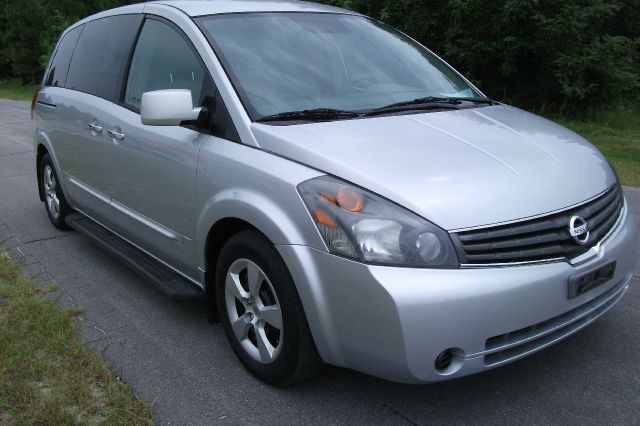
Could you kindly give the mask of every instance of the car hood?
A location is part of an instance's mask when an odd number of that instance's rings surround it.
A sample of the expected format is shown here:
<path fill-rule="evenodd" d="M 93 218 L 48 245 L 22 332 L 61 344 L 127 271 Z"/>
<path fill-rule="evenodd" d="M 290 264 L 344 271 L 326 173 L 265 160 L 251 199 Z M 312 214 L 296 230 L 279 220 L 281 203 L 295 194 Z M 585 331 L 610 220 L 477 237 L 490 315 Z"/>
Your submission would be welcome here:
<path fill-rule="evenodd" d="M 481 108 L 286 126 L 277 126 L 254 123 L 252 129 L 261 148 L 351 182 L 392 200 L 447 230 L 455 230 L 497 224 L 549 213 L 578 204 L 599 194 L 615 183 L 616 177 L 606 160 L 597 149 L 583 138 L 560 125 L 513 107 L 499 105 Z"/>

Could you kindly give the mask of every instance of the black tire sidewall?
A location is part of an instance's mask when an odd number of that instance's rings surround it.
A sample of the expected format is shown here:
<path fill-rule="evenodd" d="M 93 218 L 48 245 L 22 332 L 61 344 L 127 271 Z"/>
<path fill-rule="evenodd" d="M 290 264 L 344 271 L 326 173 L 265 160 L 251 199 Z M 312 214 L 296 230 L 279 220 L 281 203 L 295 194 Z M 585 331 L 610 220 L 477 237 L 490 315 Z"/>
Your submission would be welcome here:
<path fill-rule="evenodd" d="M 245 367 L 260 379 L 270 384 L 279 385 L 285 384 L 295 371 L 299 356 L 299 342 L 303 331 L 301 327 L 300 316 L 303 315 L 300 301 L 292 279 L 284 263 L 274 247 L 267 239 L 257 232 L 251 231 L 245 231 L 231 238 L 225 245 L 218 260 L 216 271 L 216 296 L 222 324 L 229 341 L 234 351 Z M 253 359 L 244 349 L 233 333 L 227 311 L 224 286 L 227 272 L 230 267 L 237 259 L 245 258 L 255 263 L 262 269 L 269 279 L 276 293 L 279 302 L 283 321 L 282 349 L 277 359 L 272 364 L 262 364 Z"/>

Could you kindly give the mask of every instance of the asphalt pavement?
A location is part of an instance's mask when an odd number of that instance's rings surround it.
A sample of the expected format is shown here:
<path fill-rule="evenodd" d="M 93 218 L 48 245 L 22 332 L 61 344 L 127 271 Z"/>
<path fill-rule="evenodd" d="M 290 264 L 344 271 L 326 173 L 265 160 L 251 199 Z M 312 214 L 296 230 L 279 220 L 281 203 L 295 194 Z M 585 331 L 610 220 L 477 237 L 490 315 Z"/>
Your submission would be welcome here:
<path fill-rule="evenodd" d="M 0 243 L 9 248 L 11 256 L 22 261 L 25 272 L 40 282 L 56 282 L 61 290 L 52 295 L 62 307 L 77 306 L 84 312 L 80 320 L 80 338 L 94 350 L 102 352 L 117 375 L 130 385 L 135 395 L 154 404 L 157 411 L 156 420 L 159 424 L 176 425 L 223 423 L 238 424 L 362 424 L 532 425 L 547 424 L 576 425 L 640 425 L 640 277 L 638 269 L 631 289 L 620 303 L 594 324 L 572 337 L 544 351 L 510 365 L 480 375 L 434 385 L 412 386 L 391 383 L 343 369 L 329 368 L 317 379 L 286 389 L 272 388 L 253 378 L 237 361 L 219 324 L 209 324 L 201 303 L 175 303 L 165 298 L 130 270 L 77 233 L 57 231 L 49 222 L 43 204 L 38 200 L 28 103 L 0 100 Z M 636 215 L 640 217 L 640 190 L 625 189 Z"/>

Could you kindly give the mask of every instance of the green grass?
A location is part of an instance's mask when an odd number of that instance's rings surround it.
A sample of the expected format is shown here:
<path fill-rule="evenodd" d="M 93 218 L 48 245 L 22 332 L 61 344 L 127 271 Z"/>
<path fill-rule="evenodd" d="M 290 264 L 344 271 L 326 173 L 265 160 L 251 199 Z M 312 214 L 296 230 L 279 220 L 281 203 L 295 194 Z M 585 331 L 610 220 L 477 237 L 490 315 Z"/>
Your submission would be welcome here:
<path fill-rule="evenodd" d="M 22 84 L 19 80 L 11 79 L 0 80 L 0 98 L 15 100 L 21 100 L 30 101 L 33 97 L 37 86 L 35 84 L 31 85 L 26 85 Z"/>
<path fill-rule="evenodd" d="M 114 377 L 103 358 L 82 345 L 76 337 L 74 322 L 78 310 L 61 310 L 52 302 L 40 297 L 47 289 L 39 289 L 33 282 L 21 276 L 19 266 L 9 260 L 4 253 L 0 251 L 0 425 L 59 425 L 126 424 L 143 425 L 152 424 L 153 411 L 150 405 L 134 398 L 126 385 Z"/>
<path fill-rule="evenodd" d="M 629 186 L 640 187 L 640 103 L 636 102 L 621 106 L 616 106 L 587 114 L 579 119 L 571 119 L 555 118 L 562 124 L 580 134 L 593 143 L 606 155 L 617 171 L 623 184 Z"/>
<path fill-rule="evenodd" d="M 571 119 L 550 115 L 549 118 L 559 122 L 582 135 L 600 148 L 617 170 L 624 185 L 640 187 L 640 103 L 636 102 L 623 106 L 614 106 L 595 112 L 583 115 L 580 119 L 571 118 Z M 17 80 L 0 80 L 0 98 L 5 98 L 19 100 L 31 100 L 35 89 L 35 85 L 28 86 L 22 85 Z"/>

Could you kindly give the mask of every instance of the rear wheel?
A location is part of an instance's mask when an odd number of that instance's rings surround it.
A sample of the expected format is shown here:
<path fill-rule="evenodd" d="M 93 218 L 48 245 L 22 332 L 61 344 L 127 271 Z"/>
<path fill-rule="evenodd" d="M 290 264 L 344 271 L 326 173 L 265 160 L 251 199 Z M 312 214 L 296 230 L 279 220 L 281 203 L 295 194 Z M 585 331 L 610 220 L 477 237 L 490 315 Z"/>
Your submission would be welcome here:
<path fill-rule="evenodd" d="M 41 161 L 40 168 L 40 176 L 42 180 L 42 186 L 45 197 L 45 207 L 50 220 L 55 227 L 59 229 L 65 230 L 69 229 L 64 220 L 72 211 L 68 204 L 60 186 L 58 176 L 55 170 L 53 163 L 49 154 L 45 154 Z"/>
<path fill-rule="evenodd" d="M 223 247 L 216 269 L 216 279 L 217 301 L 223 327 L 236 355 L 248 370 L 265 382 L 276 385 L 286 385 L 300 381 L 318 373 L 322 367 L 322 362 L 317 354 L 295 286 L 286 266 L 273 246 L 266 238 L 256 231 L 244 231 L 231 238 Z"/>

